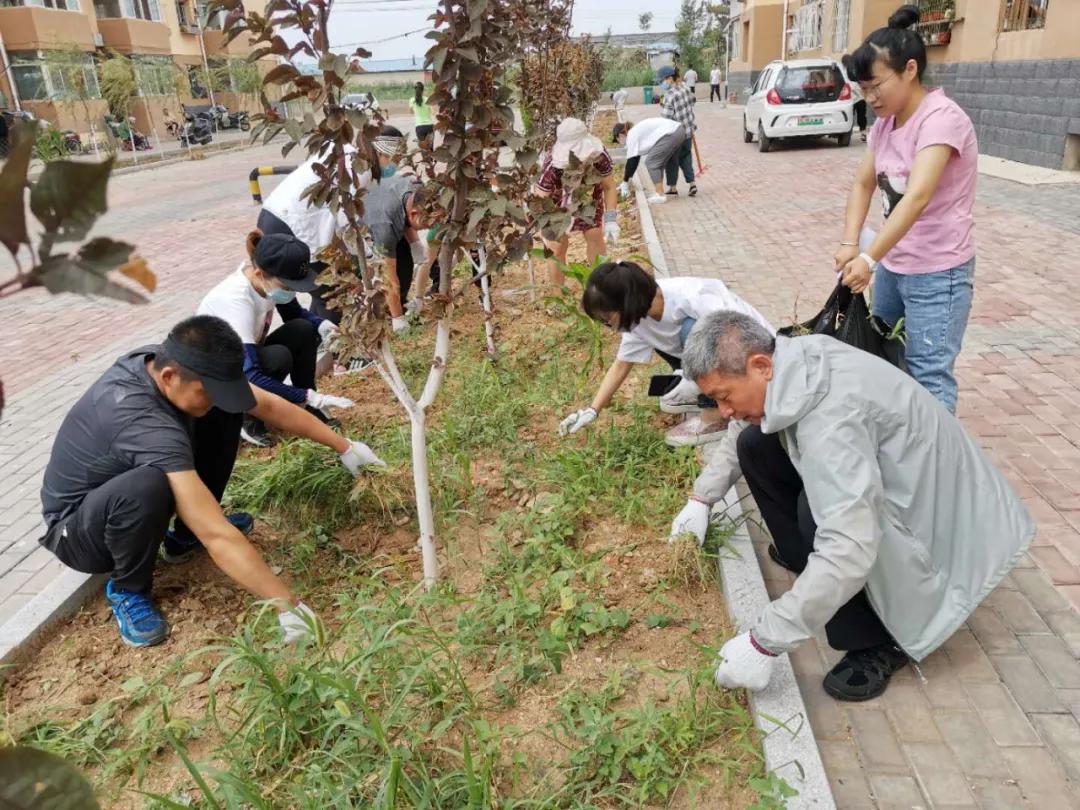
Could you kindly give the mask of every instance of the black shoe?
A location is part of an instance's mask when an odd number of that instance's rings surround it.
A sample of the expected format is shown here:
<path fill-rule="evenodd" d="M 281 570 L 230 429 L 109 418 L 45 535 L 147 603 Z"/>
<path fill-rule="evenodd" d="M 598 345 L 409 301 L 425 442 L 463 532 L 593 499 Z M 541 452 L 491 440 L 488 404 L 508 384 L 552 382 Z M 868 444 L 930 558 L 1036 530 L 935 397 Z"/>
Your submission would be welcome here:
<path fill-rule="evenodd" d="M 259 420 L 245 416 L 243 422 L 241 433 L 241 439 L 250 444 L 257 447 L 264 447 L 269 446 L 272 442 L 270 434 L 265 425 Z"/>
<path fill-rule="evenodd" d="M 677 196 L 679 192 L 676 187 L 670 187 L 665 193 L 669 196 Z"/>
<path fill-rule="evenodd" d="M 771 560 L 779 566 L 795 574 L 801 573 L 784 560 L 780 555 L 775 545 L 770 544 L 767 549 L 767 553 Z"/>
<path fill-rule="evenodd" d="M 693 197 L 697 195 L 698 189 L 696 185 L 692 183 L 689 187 L 688 196 Z"/>
<path fill-rule="evenodd" d="M 892 674 L 903 668 L 909 661 L 907 654 L 894 644 L 890 643 L 847 653 L 827 674 L 823 681 L 823 688 L 829 695 L 838 700 L 852 702 L 866 701 L 877 697 L 884 693 Z"/>

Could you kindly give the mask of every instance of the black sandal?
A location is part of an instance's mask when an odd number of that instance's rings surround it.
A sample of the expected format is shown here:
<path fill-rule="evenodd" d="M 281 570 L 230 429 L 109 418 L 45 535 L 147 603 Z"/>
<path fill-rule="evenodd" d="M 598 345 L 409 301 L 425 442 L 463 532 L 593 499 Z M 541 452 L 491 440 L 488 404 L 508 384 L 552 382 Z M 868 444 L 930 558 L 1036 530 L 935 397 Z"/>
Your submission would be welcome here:
<path fill-rule="evenodd" d="M 903 668 L 909 661 L 908 654 L 892 643 L 847 653 L 826 675 L 823 681 L 824 691 L 838 701 L 859 702 L 876 698 L 885 692 L 892 674 Z"/>
<path fill-rule="evenodd" d="M 698 189 L 695 183 L 689 186 L 688 196 L 692 197 L 696 196 Z"/>

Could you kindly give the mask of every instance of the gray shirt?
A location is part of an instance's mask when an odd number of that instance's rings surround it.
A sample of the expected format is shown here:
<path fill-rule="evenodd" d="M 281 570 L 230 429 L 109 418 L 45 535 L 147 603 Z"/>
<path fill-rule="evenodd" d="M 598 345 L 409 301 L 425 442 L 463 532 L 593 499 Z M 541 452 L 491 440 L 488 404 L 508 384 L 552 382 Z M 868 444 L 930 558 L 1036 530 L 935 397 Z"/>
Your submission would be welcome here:
<path fill-rule="evenodd" d="M 158 389 L 145 366 L 146 360 L 154 355 L 159 346 L 146 346 L 120 357 L 84 394 L 69 411 L 57 434 L 45 473 L 41 494 L 44 519 L 50 528 L 76 511 L 88 494 L 113 478 L 135 468 L 149 466 L 168 473 L 194 470 L 191 430 L 192 419 L 172 405 Z"/>
<path fill-rule="evenodd" d="M 364 223 L 368 226 L 376 253 L 386 256 L 393 256 L 398 242 L 403 238 L 407 224 L 404 203 L 404 196 L 419 187 L 416 176 L 399 173 L 370 185 L 364 198 Z"/>

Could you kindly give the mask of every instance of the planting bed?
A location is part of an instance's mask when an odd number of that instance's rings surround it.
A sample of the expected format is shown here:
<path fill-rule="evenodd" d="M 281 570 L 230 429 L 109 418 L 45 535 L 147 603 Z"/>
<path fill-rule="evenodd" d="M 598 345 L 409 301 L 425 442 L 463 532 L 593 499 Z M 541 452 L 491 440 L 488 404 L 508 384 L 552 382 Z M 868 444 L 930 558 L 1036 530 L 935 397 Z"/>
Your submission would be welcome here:
<path fill-rule="evenodd" d="M 666 448 L 661 431 L 670 422 L 644 394 L 647 375 L 633 375 L 610 411 L 580 435 L 558 438 L 558 420 L 590 399 L 617 337 L 579 316 L 575 293 L 530 294 L 524 266 L 514 266 L 494 281 L 500 361 L 485 359 L 482 311 L 470 286 L 456 309 L 448 380 L 431 413 L 429 440 L 442 581 L 431 593 L 422 590 L 411 494 L 407 420 L 374 371 L 330 381 L 326 387 L 359 403 L 342 418 L 348 434 L 368 441 L 390 466 L 354 481 L 331 454 L 309 443 L 291 442 L 240 458 L 227 498 L 258 515 L 253 541 L 326 621 L 324 639 L 300 649 L 281 648 L 272 611 L 251 601 L 204 559 L 179 567 L 160 566 L 154 592 L 173 626 L 172 638 L 159 647 L 136 651 L 121 645 L 105 601 L 97 598 L 57 631 L 4 688 L 3 734 L 62 754 L 92 777 L 104 807 L 403 808 L 771 807 L 760 751 L 743 697 L 716 689 L 710 678 L 716 649 L 730 633 L 710 558 L 666 542 L 667 529 L 698 468 L 693 452 Z M 399 362 L 411 382 L 427 374 L 432 329 L 424 326 L 395 341 Z M 638 236 L 631 208 L 624 209 L 622 253 L 633 254 Z"/>

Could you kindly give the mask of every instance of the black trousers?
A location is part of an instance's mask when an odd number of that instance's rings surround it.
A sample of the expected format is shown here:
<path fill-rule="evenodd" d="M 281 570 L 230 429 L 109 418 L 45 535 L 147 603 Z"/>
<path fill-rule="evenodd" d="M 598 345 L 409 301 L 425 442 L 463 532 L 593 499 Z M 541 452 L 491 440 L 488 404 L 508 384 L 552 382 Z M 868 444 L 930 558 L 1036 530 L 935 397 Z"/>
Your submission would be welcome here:
<path fill-rule="evenodd" d="M 854 105 L 854 112 L 856 119 L 857 126 L 861 132 L 866 130 L 867 126 L 867 102 L 864 100 L 857 100 Z"/>
<path fill-rule="evenodd" d="M 174 498 L 165 473 L 155 467 L 138 467 L 114 478 L 87 495 L 74 514 L 53 526 L 43 542 L 67 566 L 85 573 L 109 573 L 117 589 L 144 593 L 151 588 L 159 547 L 175 510 Z M 196 473 L 219 502 L 232 472 L 239 444 L 242 415 L 225 413 L 215 408 L 205 416 L 194 421 L 193 447 Z M 194 535 L 177 516 L 175 528 L 179 539 L 190 540 Z"/>
<path fill-rule="evenodd" d="M 719 84 L 710 84 L 710 104 L 716 99 L 723 101 L 723 98 L 721 88 Z"/>
<path fill-rule="evenodd" d="M 285 323 L 270 333 L 256 350 L 260 365 L 267 374 L 277 380 L 282 381 L 291 374 L 291 383 L 298 388 L 316 389 L 316 368 L 317 354 L 320 341 L 317 327 L 310 321 L 305 318 L 296 318 Z"/>
<path fill-rule="evenodd" d="M 681 169 L 685 180 L 689 185 L 695 182 L 692 151 L 693 145 L 692 138 L 685 138 L 678 151 L 668 161 L 665 167 L 666 179 L 668 187 L 673 187 L 677 184 L 679 170 Z"/>
<path fill-rule="evenodd" d="M 737 452 L 743 475 L 766 524 L 780 557 L 797 572 L 802 572 L 812 551 L 817 527 L 810 510 L 802 480 L 783 447 L 777 434 L 763 434 L 758 426 L 750 426 L 740 434 L 737 444 Z M 825 628 L 829 645 L 838 650 L 858 650 L 892 642 L 892 638 L 871 607 L 863 590 L 838 609 Z"/>

